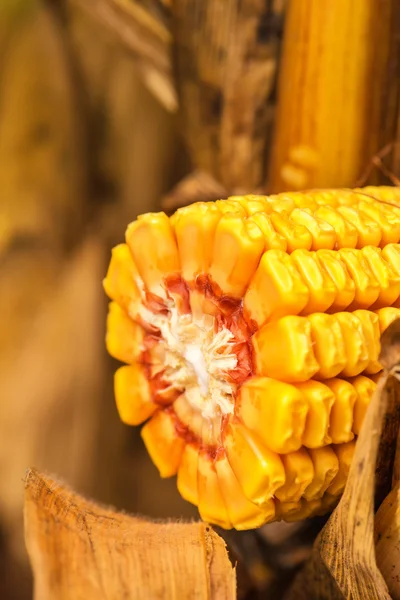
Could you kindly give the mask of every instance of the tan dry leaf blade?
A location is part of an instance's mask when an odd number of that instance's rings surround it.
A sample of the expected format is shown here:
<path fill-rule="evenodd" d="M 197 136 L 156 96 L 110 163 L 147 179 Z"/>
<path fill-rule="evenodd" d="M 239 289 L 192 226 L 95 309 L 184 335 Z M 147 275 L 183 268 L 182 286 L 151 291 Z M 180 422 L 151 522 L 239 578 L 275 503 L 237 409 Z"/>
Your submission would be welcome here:
<path fill-rule="evenodd" d="M 224 198 L 228 196 L 228 192 L 207 173 L 203 171 L 195 171 L 184 178 L 174 187 L 172 191 L 165 196 L 162 201 L 162 210 L 169 212 L 173 212 L 179 208 L 195 202 L 204 202 L 213 201 Z"/>
<path fill-rule="evenodd" d="M 133 55 L 145 85 L 168 111 L 174 112 L 179 108 L 174 83 L 171 54 L 172 38 L 168 28 L 156 12 L 154 14 L 140 2 L 131 0 L 69 0 L 70 5 L 78 7 L 115 34 L 121 42 Z"/>
<path fill-rule="evenodd" d="M 85 500 L 54 480 L 34 470 L 29 470 L 25 484 L 25 539 L 33 571 L 35 584 L 34 600 L 114 600 L 119 599 L 132 600 L 167 599 L 190 600 L 234 600 L 236 596 L 236 573 L 229 560 L 223 540 L 205 523 L 156 523 L 112 511 Z"/>
<path fill-rule="evenodd" d="M 173 0 L 172 5 L 172 25 L 174 37 L 177 84 L 182 122 L 182 131 L 189 149 L 194 169 L 206 172 L 230 192 L 240 188 L 253 193 L 264 181 L 265 150 L 272 119 L 272 104 L 271 93 L 274 87 L 280 36 L 283 20 L 284 2 L 266 2 L 245 0 Z"/>
<path fill-rule="evenodd" d="M 359 437 L 345 490 L 340 502 L 315 542 L 311 558 L 297 578 L 291 590 L 287 596 L 287 600 L 343 600 L 390 600 L 391 597 L 384 579 L 376 563 L 374 537 L 374 505 L 376 485 L 380 481 L 375 476 L 376 466 L 380 466 L 387 484 L 387 471 L 391 472 L 395 447 L 395 437 L 392 432 L 398 429 L 399 384 L 395 377 L 397 366 L 400 362 L 400 349 L 398 342 L 400 335 L 400 320 L 396 320 L 381 338 L 381 351 L 380 360 L 386 369 L 380 380 L 370 405 Z M 387 455 L 382 458 L 378 454 Z"/>
<path fill-rule="evenodd" d="M 380 507 L 376 515 L 375 522 L 376 556 L 376 562 L 388 586 L 392 599 L 395 600 L 400 600 L 400 482 L 395 487 L 386 498 Z"/>

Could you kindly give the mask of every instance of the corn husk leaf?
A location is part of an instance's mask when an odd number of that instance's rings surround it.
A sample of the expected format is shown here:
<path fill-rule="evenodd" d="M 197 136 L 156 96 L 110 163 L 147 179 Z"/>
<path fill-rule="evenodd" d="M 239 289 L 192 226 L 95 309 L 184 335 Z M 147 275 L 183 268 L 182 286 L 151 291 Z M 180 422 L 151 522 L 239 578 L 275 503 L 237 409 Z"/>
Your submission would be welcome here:
<path fill-rule="evenodd" d="M 400 483 L 397 483 L 394 488 L 387 496 L 377 512 L 375 520 L 376 558 L 377 564 L 387 584 L 390 593 L 393 600 L 398 600 L 400 597 Z"/>
<path fill-rule="evenodd" d="M 151 598 L 177 598 L 181 600 L 204 599 L 233 600 L 236 596 L 236 573 L 230 562 L 223 540 L 205 523 L 157 523 L 105 509 L 82 498 L 51 478 L 31 469 L 27 476 L 25 484 L 25 539 L 35 579 L 34 600 L 97 600 L 101 598 L 147 600 Z"/>

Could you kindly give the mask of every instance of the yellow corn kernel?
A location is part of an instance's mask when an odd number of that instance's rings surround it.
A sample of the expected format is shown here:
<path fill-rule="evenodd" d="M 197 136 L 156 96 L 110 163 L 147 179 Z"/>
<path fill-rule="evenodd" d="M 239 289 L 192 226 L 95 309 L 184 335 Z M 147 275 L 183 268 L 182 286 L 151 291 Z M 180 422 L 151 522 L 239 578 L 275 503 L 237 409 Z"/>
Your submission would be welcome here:
<path fill-rule="evenodd" d="M 391 323 L 400 317 L 400 308 L 386 307 L 387 308 L 382 308 L 376 311 L 375 312 L 378 317 L 378 321 L 380 333 L 381 334 L 388 328 Z"/>
<path fill-rule="evenodd" d="M 381 209 L 385 216 L 389 221 L 393 225 L 398 225 L 400 217 L 400 212 L 399 195 L 397 191 L 394 195 L 392 191 L 392 200 L 386 201 L 379 200 L 373 199 L 373 200 L 368 198 L 368 201 L 377 206 Z M 393 187 L 390 189 L 395 190 L 399 188 Z"/>
<path fill-rule="evenodd" d="M 180 259 L 182 276 L 186 281 L 191 282 L 200 273 L 207 273 L 211 264 L 213 256 L 213 246 L 216 227 L 221 217 L 221 213 L 214 204 L 201 202 L 179 209 L 171 219 L 176 236 Z"/>
<path fill-rule="evenodd" d="M 331 410 L 334 403 L 335 397 L 331 389 L 323 383 L 317 381 L 312 380 L 295 385 L 307 401 L 308 407 L 304 431 L 302 437 L 302 444 L 309 449 L 318 448 L 331 442 L 328 434 Z"/>
<path fill-rule="evenodd" d="M 335 249 L 346 248 L 356 248 L 358 241 L 358 233 L 356 228 L 348 221 L 333 207 L 321 205 L 317 209 L 314 214 L 320 219 L 329 223 L 336 233 L 336 242 Z"/>
<path fill-rule="evenodd" d="M 380 292 L 380 288 L 379 283 L 373 274 L 369 265 L 363 256 L 359 251 L 352 249 L 340 249 L 338 253 L 341 259 L 345 264 L 355 284 L 355 297 L 352 305 L 347 309 L 364 309 L 368 308 L 375 303 L 379 296 Z"/>
<path fill-rule="evenodd" d="M 308 289 L 309 293 L 309 299 L 307 304 L 302 311 L 302 314 L 309 314 L 315 312 L 324 312 L 330 308 L 334 301 L 337 293 L 336 287 L 326 271 L 321 266 L 318 260 L 315 252 L 311 252 L 299 249 L 294 251 L 290 257 L 296 267 Z"/>
<path fill-rule="evenodd" d="M 369 246 L 362 249 L 361 252 L 366 260 L 374 276 L 379 283 L 380 291 L 379 297 L 372 308 L 377 308 L 390 306 L 398 300 L 400 293 L 400 275 L 395 273 L 390 264 L 383 257 L 380 249 Z"/>
<path fill-rule="evenodd" d="M 321 313 L 315 313 L 305 318 L 310 325 L 311 347 L 319 368 L 316 372 L 318 379 L 325 379 L 334 377 L 340 373 L 345 367 L 347 363 L 346 348 L 341 327 L 335 315 L 329 315 Z"/>
<path fill-rule="evenodd" d="M 218 479 L 219 486 L 227 511 L 230 521 L 235 529 L 239 530 L 257 528 L 274 519 L 275 515 L 275 506 L 273 498 L 269 500 L 261 507 L 257 506 L 246 498 L 240 485 L 226 457 L 224 456 L 216 459 L 214 464 Z"/>
<path fill-rule="evenodd" d="M 199 451 L 198 447 L 188 443 L 183 450 L 177 476 L 177 487 L 179 492 L 184 499 L 197 506 L 198 504 L 198 486 L 197 482 L 198 460 Z"/>
<path fill-rule="evenodd" d="M 106 345 L 108 353 L 113 357 L 123 362 L 130 364 L 136 361 L 142 352 L 142 345 L 144 336 L 144 332 L 141 326 L 128 317 L 125 311 L 115 302 L 109 303 L 109 310 L 107 318 L 107 322 Z"/>
<path fill-rule="evenodd" d="M 346 363 L 340 374 L 345 377 L 352 377 L 364 372 L 370 361 L 370 356 L 365 335 L 364 334 L 361 322 L 354 313 L 346 312 L 341 312 L 333 316 L 339 323 L 341 329 L 345 347 Z"/>
<path fill-rule="evenodd" d="M 334 228 L 327 222 L 315 216 L 311 210 L 306 208 L 302 209 L 296 207 L 290 214 L 290 219 L 299 225 L 303 225 L 310 233 L 312 237 L 312 243 L 311 250 L 317 250 L 322 248 L 333 249 L 336 243 L 336 234 Z"/>
<path fill-rule="evenodd" d="M 185 443 L 184 439 L 177 433 L 174 417 L 171 413 L 164 410 L 160 410 L 141 428 L 141 436 L 145 444 L 147 450 L 153 462 L 158 469 L 161 477 L 166 478 L 175 475 L 178 471 Z"/>
<path fill-rule="evenodd" d="M 400 188 L 391 186 L 367 186 L 363 188 L 358 188 L 353 191 L 363 194 L 363 196 L 368 195 L 374 200 L 390 203 L 390 210 L 397 209 L 391 204 L 395 205 L 400 206 Z M 396 212 L 395 214 L 400 214 L 400 213 Z"/>
<path fill-rule="evenodd" d="M 288 195 L 292 199 L 295 208 L 304 209 L 313 213 L 318 209 L 318 204 L 315 198 L 309 193 L 295 192 Z M 280 197 L 285 196 L 285 193 L 282 193 L 277 196 Z"/>
<path fill-rule="evenodd" d="M 333 480 L 337 476 L 339 469 L 339 463 L 336 454 L 330 446 L 326 446 L 321 448 L 309 450 L 309 454 L 313 464 L 314 474 L 313 479 L 304 492 L 304 498 L 309 501 L 322 498 L 323 495 Z"/>
<path fill-rule="evenodd" d="M 149 418 L 155 411 L 157 407 L 152 401 L 148 380 L 145 372 L 142 366 L 134 363 L 133 365 L 120 367 L 116 372 L 114 376 L 114 389 L 116 402 L 120 418 L 123 422 L 129 425 L 138 425 Z"/>
<path fill-rule="evenodd" d="M 376 383 L 371 378 L 360 375 L 348 381 L 353 385 L 357 395 L 354 407 L 353 422 L 353 433 L 358 436 L 360 433 L 362 424 L 373 394 L 376 388 Z"/>
<path fill-rule="evenodd" d="M 270 215 L 271 221 L 277 232 L 284 237 L 287 243 L 287 251 L 290 253 L 299 248 L 311 249 L 313 243 L 313 239 L 308 229 L 301 224 L 298 224 L 290 218 L 288 214 L 284 212 L 279 213 L 274 211 Z"/>
<path fill-rule="evenodd" d="M 149 291 L 161 297 L 165 297 L 165 292 L 163 284 L 165 277 L 180 272 L 179 256 L 173 231 L 168 217 L 163 213 L 148 213 L 139 216 L 137 220 L 129 225 L 126 232 L 126 240 L 141 277 Z"/>
<path fill-rule="evenodd" d="M 361 248 L 368 245 L 379 246 L 382 238 L 382 233 L 379 226 L 375 221 L 364 214 L 361 214 L 356 208 L 349 206 L 339 206 L 337 209 L 339 213 L 348 221 L 354 225 L 358 234 L 358 239 L 357 248 Z"/>
<path fill-rule="evenodd" d="M 352 440 L 354 436 L 352 431 L 354 406 L 357 398 L 357 394 L 354 388 L 348 381 L 336 378 L 326 381 L 326 385 L 331 389 L 334 394 L 335 398 L 330 417 L 330 424 L 328 434 L 334 444 L 340 444 L 348 442 Z"/>
<path fill-rule="evenodd" d="M 197 437 L 201 438 L 203 425 L 203 419 L 201 414 L 198 410 L 197 412 L 188 401 L 184 393 L 177 398 L 173 404 L 174 410 L 178 418 L 184 425 L 189 426 L 190 424 L 190 429 Z"/>
<path fill-rule="evenodd" d="M 288 195 L 284 194 L 279 194 L 277 195 L 270 195 L 265 197 L 265 199 L 270 208 L 268 212 L 273 212 L 290 214 L 295 207 L 295 203 L 292 198 Z"/>
<path fill-rule="evenodd" d="M 355 297 L 355 284 L 350 275 L 345 264 L 341 259 L 338 252 L 326 250 L 320 250 L 316 252 L 316 256 L 320 264 L 326 271 L 336 287 L 336 295 L 333 302 L 330 307 L 330 312 L 336 312 L 347 309 L 348 306 L 351 305 Z"/>
<path fill-rule="evenodd" d="M 308 501 L 303 498 L 296 502 L 282 502 L 276 501 L 276 510 L 277 520 L 283 520 L 288 523 L 294 522 L 306 519 L 316 514 L 321 510 L 322 500 L 319 499 Z"/>
<path fill-rule="evenodd" d="M 302 280 L 290 257 L 285 252 L 277 250 L 269 250 L 264 253 L 254 276 L 244 297 L 244 308 L 249 317 L 260 327 L 269 320 L 292 314 L 297 314 L 302 311 L 308 302 L 309 292 L 307 287 Z"/>
<path fill-rule="evenodd" d="M 280 502 L 296 502 L 300 500 L 304 492 L 313 481 L 314 473 L 313 463 L 307 451 L 303 448 L 296 451 L 286 454 L 281 457 L 284 466 L 286 479 L 284 485 L 276 490 L 275 495 Z"/>
<path fill-rule="evenodd" d="M 140 303 L 141 297 L 136 281 L 139 275 L 128 247 L 126 244 L 120 244 L 112 250 L 111 259 L 106 277 L 103 281 L 103 286 L 105 291 L 109 298 L 115 301 L 130 314 L 135 314 Z"/>
<path fill-rule="evenodd" d="M 311 318 L 314 314 L 308 317 L 287 316 L 265 325 L 254 334 L 252 341 L 256 370 L 257 374 L 282 380 L 289 383 L 306 381 L 312 377 L 321 369 L 313 350 L 312 325 Z"/>
<path fill-rule="evenodd" d="M 229 463 L 247 499 L 258 505 L 264 506 L 273 496 L 277 488 L 281 487 L 285 481 L 285 471 L 279 455 L 266 448 L 257 437 L 244 426 L 239 423 L 229 423 L 224 433 L 223 443 Z"/>
<path fill-rule="evenodd" d="M 214 203 L 221 214 L 231 213 L 237 216 L 239 215 L 244 218 L 247 216 L 246 210 L 242 204 L 234 197 L 229 198 L 231 199 L 222 200 L 218 200 Z"/>
<path fill-rule="evenodd" d="M 264 238 L 265 250 L 277 249 L 286 252 L 287 248 L 287 243 L 284 237 L 275 231 L 275 229 L 273 226 L 269 215 L 265 213 L 257 213 L 253 215 L 253 220 L 263 233 Z"/>
<path fill-rule="evenodd" d="M 244 196 L 236 196 L 228 198 L 228 202 L 232 200 L 240 204 L 244 210 L 246 215 L 250 216 L 254 214 L 259 213 L 269 212 L 269 206 L 267 202 L 263 196 L 255 195 L 248 195 Z"/>
<path fill-rule="evenodd" d="M 295 386 L 264 377 L 252 377 L 243 384 L 240 390 L 237 405 L 237 416 L 242 420 L 246 427 L 257 434 L 262 441 L 269 449 L 279 453 L 287 453 L 297 450 L 301 447 L 308 407 L 306 398 Z"/>
<path fill-rule="evenodd" d="M 307 192 L 291 192 L 290 194 L 291 198 L 293 194 L 301 194 L 305 195 L 314 201 L 317 206 L 328 206 L 335 207 L 339 206 L 338 198 L 346 191 L 342 189 L 338 190 L 326 189 L 314 189 Z"/>
<path fill-rule="evenodd" d="M 342 493 L 344 489 L 348 476 L 355 448 L 355 440 L 346 443 L 340 444 L 332 447 L 338 457 L 339 466 L 339 470 L 337 474 L 330 485 L 327 490 L 329 495 L 336 496 Z"/>
<path fill-rule="evenodd" d="M 209 455 L 205 452 L 200 451 L 198 457 L 198 471 L 197 475 L 198 487 L 198 508 L 201 518 L 207 522 L 218 525 L 223 528 L 228 529 L 232 527 L 221 492 L 216 471 L 212 460 Z"/>
<path fill-rule="evenodd" d="M 386 210 L 383 204 L 361 201 L 358 206 L 358 208 L 362 214 L 366 215 L 378 224 L 382 234 L 381 241 L 381 245 L 383 248 L 386 244 L 399 242 L 400 238 L 400 218 L 389 210 Z"/>
<path fill-rule="evenodd" d="M 303 498 L 300 502 L 297 511 L 292 510 L 288 516 L 289 517 L 285 519 L 288 523 L 306 519 L 313 516 L 317 515 L 321 509 L 322 503 L 322 499 L 317 499 L 308 501 Z"/>
<path fill-rule="evenodd" d="M 260 229 L 250 218 L 243 220 L 240 216 L 227 213 L 221 217 L 216 228 L 213 249 L 213 258 L 209 272 L 213 281 L 217 283 L 225 294 L 235 297 L 243 297 L 249 282 L 257 268 L 264 246 L 263 235 Z"/>
<path fill-rule="evenodd" d="M 378 316 L 374 312 L 365 310 L 356 310 L 353 314 L 361 321 L 364 337 L 365 337 L 369 354 L 369 363 L 364 372 L 369 375 L 378 373 L 382 368 L 378 361 L 378 359 L 380 348 L 380 333 Z"/>
<path fill-rule="evenodd" d="M 286 522 L 296 521 L 296 517 L 292 518 L 292 516 L 298 514 L 302 508 L 303 504 L 302 500 L 294 502 L 281 502 L 278 500 L 275 501 L 276 511 L 276 519 L 279 521 L 283 520 Z"/>
<path fill-rule="evenodd" d="M 400 244 L 389 244 L 382 249 L 382 257 L 390 266 L 392 270 L 396 275 L 396 276 L 400 276 Z M 400 295 L 394 303 L 392 304 L 396 307 L 400 307 Z"/>

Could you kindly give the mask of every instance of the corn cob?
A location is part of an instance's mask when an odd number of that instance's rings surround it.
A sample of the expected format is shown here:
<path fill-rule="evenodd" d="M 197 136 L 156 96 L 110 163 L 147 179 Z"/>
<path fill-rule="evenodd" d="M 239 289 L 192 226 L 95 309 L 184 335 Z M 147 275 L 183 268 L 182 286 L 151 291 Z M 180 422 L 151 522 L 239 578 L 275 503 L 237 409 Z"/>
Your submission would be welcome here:
<path fill-rule="evenodd" d="M 372 79 L 378 91 L 384 88 L 387 75 L 387 65 L 391 63 L 392 20 L 390 2 L 382 3 L 366 0 L 353 1 L 337 0 L 329 5 L 311 0 L 291 0 L 286 6 L 284 31 L 279 68 L 278 99 L 267 182 L 270 189 L 278 191 L 337 185 L 348 185 L 357 180 L 374 154 L 383 146 L 381 114 L 387 113 L 385 95 L 370 88 Z M 346 143 L 343 145 L 343 132 L 346 132 Z"/>
<path fill-rule="evenodd" d="M 143 215 L 127 227 L 126 242 L 114 248 L 103 288 L 111 299 L 106 341 L 109 354 L 125 363 L 115 374 L 116 402 L 122 421 L 133 426 L 144 422 L 141 436 L 162 477 L 177 475 L 178 490 L 185 499 L 198 506 L 202 519 L 225 528 L 248 529 L 276 519 L 291 521 L 326 512 L 336 504 L 344 488 L 356 441 L 381 368 L 378 361 L 380 333 L 400 314 L 400 212 L 400 190 L 393 188 L 370 188 L 366 191 L 330 190 L 275 195 L 234 197 L 213 203 L 198 203 L 178 210 L 170 219 L 164 213 Z"/>

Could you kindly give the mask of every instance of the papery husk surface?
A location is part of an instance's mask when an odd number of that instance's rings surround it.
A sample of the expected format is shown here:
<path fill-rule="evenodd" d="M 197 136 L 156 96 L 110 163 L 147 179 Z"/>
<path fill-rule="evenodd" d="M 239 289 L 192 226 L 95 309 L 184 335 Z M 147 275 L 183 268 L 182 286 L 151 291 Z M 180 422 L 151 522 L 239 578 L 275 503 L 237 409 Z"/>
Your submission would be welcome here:
<path fill-rule="evenodd" d="M 236 573 L 230 562 L 224 542 L 206 523 L 155 522 L 106 509 L 77 495 L 50 477 L 30 469 L 25 482 L 25 539 L 35 579 L 34 600 L 91 600 L 106 599 L 147 600 L 161 598 L 188 600 L 204 599 L 233 600 L 236 596 Z"/>

